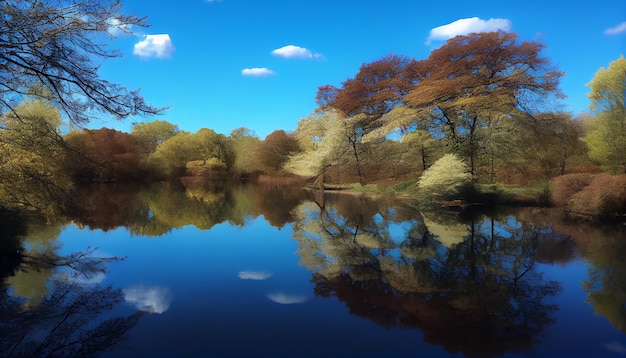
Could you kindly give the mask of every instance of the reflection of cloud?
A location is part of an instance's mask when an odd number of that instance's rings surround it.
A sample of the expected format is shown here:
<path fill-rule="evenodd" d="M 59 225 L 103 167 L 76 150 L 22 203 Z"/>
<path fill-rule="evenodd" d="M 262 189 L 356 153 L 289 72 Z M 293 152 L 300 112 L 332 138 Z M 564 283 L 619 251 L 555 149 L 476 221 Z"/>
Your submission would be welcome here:
<path fill-rule="evenodd" d="M 626 346 L 625 346 L 618 342 L 614 341 L 613 342 L 605 344 L 605 348 L 610 351 L 613 352 L 624 354 L 626 354 Z"/>
<path fill-rule="evenodd" d="M 141 311 L 152 313 L 163 313 L 169 308 L 170 300 L 170 293 L 168 288 L 156 286 L 154 287 L 145 287 L 141 285 L 123 289 L 124 298 L 127 302 L 132 303 Z"/>
<path fill-rule="evenodd" d="M 273 274 L 274 273 L 263 271 L 241 271 L 237 274 L 240 279 L 251 280 L 264 280 L 272 276 Z"/>
<path fill-rule="evenodd" d="M 510 20 L 494 18 L 487 20 L 483 20 L 477 17 L 471 17 L 457 20 L 448 24 L 433 28 L 430 32 L 426 44 L 429 45 L 434 40 L 446 40 L 461 35 L 467 35 L 471 33 L 476 33 L 502 31 L 510 31 L 512 24 Z"/>
<path fill-rule="evenodd" d="M 292 295 L 281 293 L 272 293 L 267 295 L 268 298 L 273 301 L 280 304 L 295 304 L 302 303 L 308 300 L 307 296 Z"/>
<path fill-rule="evenodd" d="M 92 284 L 97 284 L 103 282 L 106 277 L 105 273 L 103 272 L 98 272 L 88 275 L 81 273 L 72 276 L 71 278 L 72 282 L 79 284 L 87 285 Z"/>
<path fill-rule="evenodd" d="M 134 54 L 142 58 L 150 58 L 154 57 L 163 59 L 164 58 L 170 58 L 175 49 L 169 35 L 167 34 L 156 34 L 154 35 L 145 35 L 144 39 L 134 45 L 133 54 Z"/>

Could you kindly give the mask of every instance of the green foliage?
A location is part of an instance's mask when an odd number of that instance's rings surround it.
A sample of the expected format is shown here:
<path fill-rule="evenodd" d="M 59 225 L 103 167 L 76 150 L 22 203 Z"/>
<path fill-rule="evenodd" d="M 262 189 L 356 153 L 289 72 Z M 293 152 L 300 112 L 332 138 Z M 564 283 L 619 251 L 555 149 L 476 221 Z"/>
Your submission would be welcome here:
<path fill-rule="evenodd" d="M 610 63 L 608 68 L 600 68 L 588 86 L 592 89 L 588 96 L 592 100 L 591 108 L 595 115 L 591 119 L 585 141 L 589 147 L 589 157 L 615 173 L 626 173 L 626 109 L 624 99 L 626 88 L 626 60 L 622 55 L 620 58 Z"/>
<path fill-rule="evenodd" d="M 180 132 L 173 136 L 167 139 L 157 146 L 156 150 L 149 158 L 149 162 L 157 168 L 164 176 L 171 177 L 181 176 L 187 174 L 196 174 L 199 172 L 191 170 L 194 173 L 187 173 L 188 162 L 201 161 L 204 165 L 213 159 L 219 161 L 227 171 L 231 170 L 235 161 L 235 154 L 232 143 L 230 139 L 209 129 L 203 128 L 193 134 L 186 132 Z M 193 164 L 189 167 L 198 167 Z"/>
<path fill-rule="evenodd" d="M 471 177 L 468 171 L 468 166 L 454 154 L 447 154 L 437 160 L 434 164 L 423 173 L 419 180 L 419 187 L 420 191 L 430 196 L 439 197 L 453 197 L 458 194 L 462 186 L 467 184 L 471 181 Z"/>
<path fill-rule="evenodd" d="M 240 173 L 253 173 L 261 169 L 259 164 L 256 159 L 255 154 L 260 143 L 259 139 L 254 132 L 246 128 L 238 128 L 231 132 L 230 137 L 235 157 L 234 166 L 234 170 Z"/>
<path fill-rule="evenodd" d="M 151 152 L 155 151 L 158 145 L 167 139 L 175 135 L 179 131 L 178 126 L 165 121 L 155 120 L 151 122 L 138 123 L 134 125 L 131 131 L 131 134 L 137 137 L 147 145 Z"/>
<path fill-rule="evenodd" d="M 53 214 L 60 210 L 65 210 L 70 189 L 72 185 L 69 178 L 61 168 L 61 164 L 65 157 L 66 151 L 65 145 L 60 137 L 58 127 L 61 123 L 59 110 L 48 103 L 40 100 L 26 100 L 4 116 L 0 118 L 0 205 L 27 207 L 37 210 L 44 214 Z"/>

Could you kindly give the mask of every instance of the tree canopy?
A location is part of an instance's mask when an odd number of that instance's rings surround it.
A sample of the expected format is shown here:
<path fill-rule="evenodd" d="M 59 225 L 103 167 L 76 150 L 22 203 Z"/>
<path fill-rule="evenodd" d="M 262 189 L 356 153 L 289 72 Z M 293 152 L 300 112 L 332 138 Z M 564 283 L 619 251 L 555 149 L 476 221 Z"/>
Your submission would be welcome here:
<path fill-rule="evenodd" d="M 601 164 L 616 172 L 626 173 L 626 108 L 624 98 L 626 91 L 626 60 L 622 55 L 620 58 L 610 63 L 608 67 L 599 69 L 592 80 L 587 84 L 592 91 L 587 95 L 591 101 L 591 108 L 595 115 L 590 120 L 590 128 L 585 140 L 590 150 L 589 156 Z"/>
<path fill-rule="evenodd" d="M 15 107 L 28 95 L 43 98 L 64 112 L 72 123 L 82 124 L 87 122 L 97 113 L 107 113 L 118 119 L 136 115 L 150 115 L 159 113 L 160 109 L 146 103 L 138 90 L 130 90 L 102 79 L 98 73 L 99 66 L 97 60 L 122 56 L 119 51 L 108 49 L 108 40 L 123 32 L 130 32 L 134 26 L 147 27 L 146 18 L 123 14 L 120 0 L 5 0 L 0 3 L 0 112 L 14 111 Z M 42 86 L 46 91 L 31 92 L 32 86 Z"/>

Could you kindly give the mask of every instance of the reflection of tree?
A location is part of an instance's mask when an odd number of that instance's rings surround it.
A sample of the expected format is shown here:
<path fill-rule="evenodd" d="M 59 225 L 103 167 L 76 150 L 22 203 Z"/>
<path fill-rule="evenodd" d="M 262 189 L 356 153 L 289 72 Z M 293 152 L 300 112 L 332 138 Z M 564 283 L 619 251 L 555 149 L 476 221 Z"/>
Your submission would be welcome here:
<path fill-rule="evenodd" d="M 588 280 L 583 282 L 583 289 L 588 292 L 587 302 L 594 308 L 596 313 L 605 317 L 611 324 L 622 332 L 626 333 L 626 263 L 622 255 L 626 250 L 626 227 L 606 227 L 602 228 L 598 227 L 594 228 L 587 227 L 586 231 L 579 231 L 580 236 L 586 236 L 578 240 L 582 254 L 590 264 L 588 272 Z"/>
<path fill-rule="evenodd" d="M 463 224 L 467 229 L 456 245 L 446 248 L 428 228 L 419 214 L 409 221 L 400 205 L 386 211 L 374 210 L 376 203 L 360 202 L 356 211 L 338 210 L 329 199 L 323 208 L 310 204 L 300 205 L 296 211 L 297 220 L 294 226 L 294 236 L 298 241 L 302 263 L 314 272 L 315 293 L 324 297 L 335 296 L 346 304 L 352 313 L 371 319 L 380 325 L 421 328 L 427 342 L 444 346 L 450 352 L 460 352 L 469 356 L 500 355 L 511 351 L 526 352 L 541 338 L 544 327 L 554 321 L 553 315 L 557 307 L 543 302 L 544 298 L 555 294 L 560 288 L 558 283 L 545 281 L 535 267 L 535 258 L 544 238 L 551 235 L 550 231 L 508 217 L 501 220 L 469 215 Z M 401 217 L 389 213 L 403 213 Z M 367 240 L 358 239 L 362 234 Z"/>
<path fill-rule="evenodd" d="M 6 289 L 0 295 L 0 350 L 8 356 L 17 357 L 56 356 L 93 356 L 109 349 L 122 340 L 127 332 L 136 325 L 142 313 L 137 313 L 127 317 L 119 317 L 102 320 L 102 316 L 123 300 L 122 291 L 108 287 L 88 287 L 61 280 L 52 280 L 49 284 L 49 292 L 38 306 L 26 311 L 20 310 L 21 300 L 7 295 Z"/>
<path fill-rule="evenodd" d="M 123 226 L 130 226 L 143 217 L 147 216 L 147 206 L 139 199 L 140 188 L 135 186 L 115 184 L 93 184 L 79 187 L 76 188 L 75 209 L 72 214 L 72 218 L 75 223 L 80 226 L 88 226 L 92 229 L 100 229 L 104 231 L 111 230 Z"/>
<path fill-rule="evenodd" d="M 111 348 L 122 340 L 127 332 L 136 325 L 141 313 L 125 317 L 104 318 L 123 298 L 122 290 L 96 285 L 86 285 L 78 283 L 82 280 L 104 272 L 108 263 L 120 260 L 116 258 L 94 258 L 90 250 L 65 257 L 56 256 L 52 253 L 32 253 L 23 257 L 21 268 L 25 270 L 47 270 L 52 273 L 51 268 L 64 268 L 63 272 L 58 270 L 47 282 L 47 293 L 37 302 L 25 306 L 26 299 L 10 293 L 9 286 L 3 287 L 0 293 L 0 351 L 8 356 L 23 357 L 46 356 L 93 356 Z"/>

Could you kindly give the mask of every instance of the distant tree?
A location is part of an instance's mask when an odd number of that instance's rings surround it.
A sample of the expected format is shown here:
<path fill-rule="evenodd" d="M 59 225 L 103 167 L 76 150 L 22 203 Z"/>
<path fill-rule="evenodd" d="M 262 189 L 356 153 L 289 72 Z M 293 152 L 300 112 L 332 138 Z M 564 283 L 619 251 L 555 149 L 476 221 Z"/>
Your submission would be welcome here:
<path fill-rule="evenodd" d="M 164 176 L 177 176 L 184 175 L 186 163 L 191 160 L 196 160 L 197 156 L 192 145 L 192 134 L 186 131 L 182 131 L 167 139 L 157 146 L 156 151 L 150 155 L 148 159 L 152 166 L 156 167 L 159 173 Z"/>
<path fill-rule="evenodd" d="M 165 121 L 155 120 L 151 122 L 136 123 L 132 128 L 131 134 L 139 138 L 146 143 L 151 152 L 155 151 L 157 146 L 165 140 L 173 136 L 179 131 L 178 126 Z"/>
<path fill-rule="evenodd" d="M 95 60 L 120 57 L 121 52 L 107 49 L 107 39 L 113 38 L 118 32 L 130 32 L 134 26 L 146 27 L 145 18 L 123 14 L 121 2 L 116 0 L 5 0 L 0 3 L 0 96 L 0 112 L 13 111 L 26 95 L 33 95 L 30 90 L 35 84 L 49 90 L 33 94 L 37 97 L 44 99 L 63 111 L 72 123 L 85 123 L 98 112 L 110 114 L 119 119 L 137 115 L 151 115 L 159 113 L 159 109 L 145 103 L 138 91 L 131 91 L 100 78 L 98 73 L 99 65 Z"/>
<path fill-rule="evenodd" d="M 157 146 L 156 151 L 150 155 L 149 161 L 159 166 L 162 173 L 166 176 L 178 176 L 185 175 L 188 168 L 194 172 L 188 174 L 199 175 L 204 172 L 219 168 L 219 171 L 230 171 L 234 165 L 235 159 L 235 153 L 229 138 L 217 133 L 210 129 L 202 128 L 197 133 L 180 132 L 173 136 L 167 139 Z"/>
<path fill-rule="evenodd" d="M 588 96 L 592 102 L 591 107 L 594 116 L 590 118 L 590 127 L 585 138 L 590 150 L 589 155 L 592 159 L 614 172 L 619 173 L 626 173 L 626 108 L 624 98 L 626 91 L 626 60 L 623 56 L 610 63 L 608 67 L 599 69 L 590 83 L 586 84 L 592 89 Z"/>
<path fill-rule="evenodd" d="M 145 157 L 147 150 L 143 143 L 130 134 L 111 129 L 104 128 L 97 130 L 72 131 L 66 137 L 66 143 L 75 150 L 67 159 L 66 167 L 76 179 L 92 181 L 116 181 L 137 180 L 145 178 L 142 166 L 142 162 Z"/>
<path fill-rule="evenodd" d="M 261 142 L 255 133 L 247 128 L 242 127 L 232 131 L 230 135 L 230 139 L 232 143 L 235 156 L 234 169 L 241 173 L 251 173 L 260 170 L 260 166 L 257 161 L 255 155 L 257 147 Z"/>
<path fill-rule="evenodd" d="M 277 173 L 281 171 L 284 163 L 288 160 L 289 156 L 295 154 L 300 151 L 300 146 L 297 139 L 294 135 L 289 135 L 283 130 L 276 130 L 271 133 L 257 146 L 256 153 L 256 158 L 264 170 L 270 173 Z"/>

